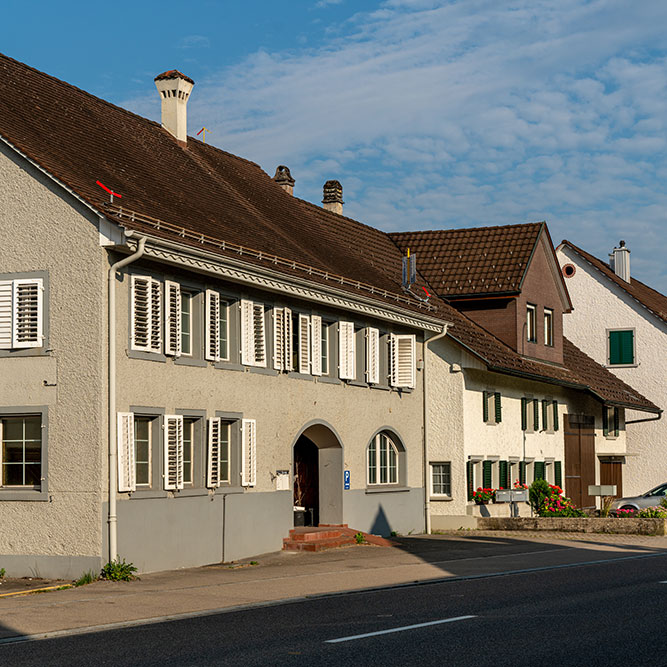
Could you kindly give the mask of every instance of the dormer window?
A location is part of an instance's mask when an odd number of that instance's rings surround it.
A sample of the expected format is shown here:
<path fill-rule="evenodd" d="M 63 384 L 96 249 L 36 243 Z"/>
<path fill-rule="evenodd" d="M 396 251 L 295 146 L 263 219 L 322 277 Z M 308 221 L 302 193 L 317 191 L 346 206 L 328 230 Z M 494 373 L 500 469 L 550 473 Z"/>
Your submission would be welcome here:
<path fill-rule="evenodd" d="M 527 304 L 527 318 L 526 322 L 527 326 L 527 342 L 537 342 L 536 325 L 536 306 L 532 304 Z"/>
<path fill-rule="evenodd" d="M 554 346 L 554 313 L 553 309 L 544 308 L 544 344 L 547 346 Z"/>

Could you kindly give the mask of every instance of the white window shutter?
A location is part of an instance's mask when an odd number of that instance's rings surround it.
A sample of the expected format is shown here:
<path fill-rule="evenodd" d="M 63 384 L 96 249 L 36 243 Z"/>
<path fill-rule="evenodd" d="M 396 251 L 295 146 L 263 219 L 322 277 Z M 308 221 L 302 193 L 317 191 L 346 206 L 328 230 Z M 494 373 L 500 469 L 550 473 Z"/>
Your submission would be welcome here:
<path fill-rule="evenodd" d="M 240 302 L 241 316 L 241 363 L 245 365 L 254 365 L 255 352 L 254 347 L 254 341 L 253 302 L 251 301 L 242 299 Z"/>
<path fill-rule="evenodd" d="M 183 417 L 179 415 L 166 415 L 164 419 L 164 486 L 165 490 L 174 490 L 183 488 Z"/>
<path fill-rule="evenodd" d="M 283 308 L 279 308 L 273 307 L 273 356 L 274 362 L 273 366 L 275 370 L 285 370 L 285 332 L 283 312 Z"/>
<path fill-rule="evenodd" d="M 165 281 L 165 354 L 177 357 L 181 355 L 181 291 L 179 283 L 171 281 Z"/>
<path fill-rule="evenodd" d="M 283 308 L 284 328 L 284 360 L 285 366 L 284 370 L 289 371 L 294 370 L 293 365 L 293 356 L 292 343 L 293 327 L 292 312 L 290 308 Z"/>
<path fill-rule="evenodd" d="M 131 347 L 133 350 L 150 351 L 151 317 L 151 304 L 150 277 L 133 275 L 131 281 Z"/>
<path fill-rule="evenodd" d="M 13 281 L 7 280 L 5 281 L 0 281 L 0 349 L 11 349 L 12 345 L 13 317 Z"/>
<path fill-rule="evenodd" d="M 217 292 L 207 289 L 205 293 L 205 359 L 216 362 L 220 360 L 220 296 Z"/>
<path fill-rule="evenodd" d="M 322 376 L 322 321 L 320 316 L 312 315 L 311 318 L 311 371 L 313 376 Z"/>
<path fill-rule="evenodd" d="M 150 346 L 150 351 L 156 353 L 162 353 L 162 286 L 160 282 L 151 278 L 150 285 L 150 290 L 151 296 L 150 301 L 151 323 Z"/>
<path fill-rule="evenodd" d="M 220 486 L 220 442 L 221 418 L 208 418 L 208 449 L 207 472 L 207 488 L 215 488 Z"/>
<path fill-rule="evenodd" d="M 311 339 L 310 320 L 309 315 L 299 314 L 298 320 L 299 324 L 299 373 L 306 374 L 310 374 L 311 350 Z"/>
<path fill-rule="evenodd" d="M 380 373 L 379 368 L 379 329 L 368 327 L 366 330 L 366 377 L 368 383 L 376 384 L 379 383 L 379 377 Z"/>
<path fill-rule="evenodd" d="M 135 444 L 134 443 L 134 413 L 123 413 L 119 412 L 117 415 L 117 455 L 118 477 L 118 492 L 128 492 L 136 490 Z"/>
<path fill-rule="evenodd" d="M 355 379 L 355 346 L 354 323 L 342 321 L 339 324 L 339 377 L 342 379 Z"/>
<path fill-rule="evenodd" d="M 391 365 L 391 386 L 410 388 L 414 388 L 416 380 L 415 376 L 416 356 L 416 340 L 414 335 L 397 335 L 391 334 L 390 339 L 391 351 L 390 349 Z"/>
<path fill-rule="evenodd" d="M 254 345 L 254 366 L 267 367 L 266 350 L 266 342 L 264 308 L 263 304 L 253 303 L 253 323 Z"/>
<path fill-rule="evenodd" d="M 242 452 L 241 485 L 250 487 L 256 485 L 256 420 L 250 419 L 242 419 Z"/>
<path fill-rule="evenodd" d="M 12 347 L 16 349 L 42 347 L 43 293 L 43 279 L 19 279 L 13 281 L 13 312 L 12 335 Z"/>

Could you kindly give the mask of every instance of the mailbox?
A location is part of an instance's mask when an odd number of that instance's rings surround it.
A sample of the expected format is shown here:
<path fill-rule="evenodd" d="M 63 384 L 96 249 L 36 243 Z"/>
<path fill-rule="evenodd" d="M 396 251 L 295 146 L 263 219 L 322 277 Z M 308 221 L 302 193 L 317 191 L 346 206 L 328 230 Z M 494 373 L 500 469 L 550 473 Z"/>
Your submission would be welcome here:
<path fill-rule="evenodd" d="M 505 490 L 497 490 L 495 495 L 497 503 L 514 502 L 528 502 L 528 489 L 507 489 Z"/>
<path fill-rule="evenodd" d="M 588 485 L 588 495 L 593 496 L 615 496 L 617 493 L 617 485 Z"/>

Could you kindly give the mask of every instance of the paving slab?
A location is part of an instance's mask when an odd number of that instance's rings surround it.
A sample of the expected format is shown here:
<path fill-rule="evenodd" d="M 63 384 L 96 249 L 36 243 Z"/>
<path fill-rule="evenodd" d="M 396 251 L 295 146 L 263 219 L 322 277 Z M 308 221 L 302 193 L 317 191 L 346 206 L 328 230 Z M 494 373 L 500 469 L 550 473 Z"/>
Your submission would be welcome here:
<path fill-rule="evenodd" d="M 0 598 L 0 639 L 151 619 L 167 616 L 210 611 L 332 593 L 461 577 L 486 576 L 531 568 L 560 567 L 619 558 L 667 554 L 667 538 L 646 536 L 530 533 L 517 536 L 516 531 L 473 531 L 462 533 L 397 538 L 394 547 L 351 546 L 318 553 L 282 552 L 255 557 L 256 566 L 247 561 L 231 565 L 220 564 L 196 568 L 146 574 L 134 582 L 97 582 L 83 587 L 26 596 Z"/>

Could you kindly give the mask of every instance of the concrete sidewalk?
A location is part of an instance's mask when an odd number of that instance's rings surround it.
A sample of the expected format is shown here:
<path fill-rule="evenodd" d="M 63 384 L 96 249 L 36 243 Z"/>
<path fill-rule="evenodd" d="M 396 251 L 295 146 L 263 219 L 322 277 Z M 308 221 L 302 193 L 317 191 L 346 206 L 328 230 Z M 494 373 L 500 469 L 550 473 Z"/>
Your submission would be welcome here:
<path fill-rule="evenodd" d="M 258 564 L 220 565 L 142 575 L 141 579 L 132 583 L 100 581 L 80 588 L 0 599 L 0 642 L 12 637 L 31 636 L 117 624 L 135 624 L 143 620 L 214 611 L 332 593 L 461 577 L 486 576 L 526 569 L 567 566 L 619 558 L 667 554 L 667 537 L 579 534 L 474 532 L 397 538 L 395 547 L 355 546 L 317 553 L 280 552 L 256 558 Z"/>

